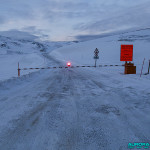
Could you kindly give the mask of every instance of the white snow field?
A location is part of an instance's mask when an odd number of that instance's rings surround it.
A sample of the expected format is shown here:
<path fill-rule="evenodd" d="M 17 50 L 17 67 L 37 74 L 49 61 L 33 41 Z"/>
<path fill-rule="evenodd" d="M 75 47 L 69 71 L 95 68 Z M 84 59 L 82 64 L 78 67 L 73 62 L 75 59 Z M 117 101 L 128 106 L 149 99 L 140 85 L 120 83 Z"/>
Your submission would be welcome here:
<path fill-rule="evenodd" d="M 148 59 L 150 59 L 150 50 L 149 52 L 150 40 L 149 38 L 150 32 L 148 29 L 127 33 L 120 35 L 116 35 L 71 45 L 53 50 L 50 54 L 46 53 L 43 55 L 48 66 L 65 66 L 67 61 L 71 61 L 72 65 L 94 65 L 93 52 L 97 46 L 100 51 L 100 60 L 98 60 L 98 65 L 105 64 L 122 64 L 125 62 L 120 62 L 120 44 L 134 44 L 134 62 L 137 67 L 137 75 L 123 75 L 124 69 L 122 66 L 115 67 L 69 68 L 42 70 L 25 75 L 0 82 L 0 150 L 127 150 L 129 143 L 139 142 L 142 143 L 150 143 L 150 75 L 143 75 L 140 79 L 140 71 L 144 57 L 146 58 L 144 69 L 144 74 L 147 70 L 148 64 Z"/>

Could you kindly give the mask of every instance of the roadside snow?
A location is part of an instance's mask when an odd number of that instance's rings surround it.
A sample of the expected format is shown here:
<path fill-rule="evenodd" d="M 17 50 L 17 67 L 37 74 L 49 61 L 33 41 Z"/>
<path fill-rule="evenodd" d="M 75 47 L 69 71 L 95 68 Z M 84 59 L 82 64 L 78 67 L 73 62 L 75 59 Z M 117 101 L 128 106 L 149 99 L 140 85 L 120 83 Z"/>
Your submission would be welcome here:
<path fill-rule="evenodd" d="M 0 75 L 0 80 L 2 80 L 9 79 L 13 77 L 17 77 L 18 75 L 18 62 L 20 62 L 20 68 L 24 68 L 28 67 L 29 68 L 34 66 L 35 67 L 42 67 L 46 65 L 45 58 L 41 56 L 38 54 L 33 53 L 32 55 L 32 53 L 30 54 L 14 55 L 5 55 L 7 56 L 0 55 L 0 66 L 1 70 Z M 21 71 L 21 75 L 28 74 L 30 72 L 34 72 L 30 70 L 31 71 Z"/>

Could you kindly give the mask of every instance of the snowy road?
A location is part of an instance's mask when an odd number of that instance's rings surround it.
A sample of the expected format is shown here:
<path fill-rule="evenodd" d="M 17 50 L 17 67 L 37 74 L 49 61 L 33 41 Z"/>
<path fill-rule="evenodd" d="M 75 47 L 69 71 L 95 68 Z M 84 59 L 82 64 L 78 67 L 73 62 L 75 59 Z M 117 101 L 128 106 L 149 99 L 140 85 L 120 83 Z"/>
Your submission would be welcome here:
<path fill-rule="evenodd" d="M 0 149 L 3 150 L 124 150 L 128 149 L 128 143 L 133 142 L 150 142 L 150 118 L 149 120 L 150 112 L 150 98 L 149 100 L 150 93 L 149 88 L 144 89 L 138 88 L 136 84 L 132 84 L 126 85 L 126 81 L 127 79 L 129 84 L 131 80 L 126 77 L 121 77 L 119 78 L 103 72 L 99 69 L 91 68 L 93 69 L 81 69 L 77 68 L 73 69 L 66 69 L 46 70 L 24 76 L 19 79 L 12 80 L 0 83 L 0 117 L 1 121 L 0 126 Z M 135 78 L 131 81 L 133 82 L 138 79 Z"/>

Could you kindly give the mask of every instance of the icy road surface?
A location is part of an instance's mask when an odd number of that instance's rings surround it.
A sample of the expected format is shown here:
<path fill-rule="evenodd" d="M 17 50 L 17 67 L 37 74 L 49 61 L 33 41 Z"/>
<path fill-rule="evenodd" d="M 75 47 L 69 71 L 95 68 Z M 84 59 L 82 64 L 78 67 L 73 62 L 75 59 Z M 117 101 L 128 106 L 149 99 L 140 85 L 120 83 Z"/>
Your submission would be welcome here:
<path fill-rule="evenodd" d="M 128 149 L 128 143 L 137 142 L 150 142 L 150 93 L 149 86 L 150 80 L 143 78 L 139 80 L 139 77 L 134 75 L 128 76 L 116 73 L 110 73 L 100 68 L 94 68 L 88 69 L 76 68 L 72 69 L 65 69 L 43 70 L 38 72 L 23 76 L 18 79 L 14 79 L 3 82 L 0 83 L 0 150 L 124 150 Z M 120 72 L 124 72 L 120 66 Z M 129 78 L 133 76 L 133 80 Z"/>

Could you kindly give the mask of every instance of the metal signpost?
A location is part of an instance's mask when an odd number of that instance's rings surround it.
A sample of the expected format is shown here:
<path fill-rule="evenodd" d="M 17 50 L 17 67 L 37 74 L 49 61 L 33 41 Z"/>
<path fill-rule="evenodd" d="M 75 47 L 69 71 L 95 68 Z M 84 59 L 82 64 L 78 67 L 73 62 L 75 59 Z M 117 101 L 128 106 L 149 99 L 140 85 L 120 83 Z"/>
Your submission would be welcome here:
<path fill-rule="evenodd" d="M 99 59 L 98 53 L 99 55 L 99 50 L 96 48 L 94 52 L 95 65 L 96 68 L 96 64 L 98 58 Z"/>

